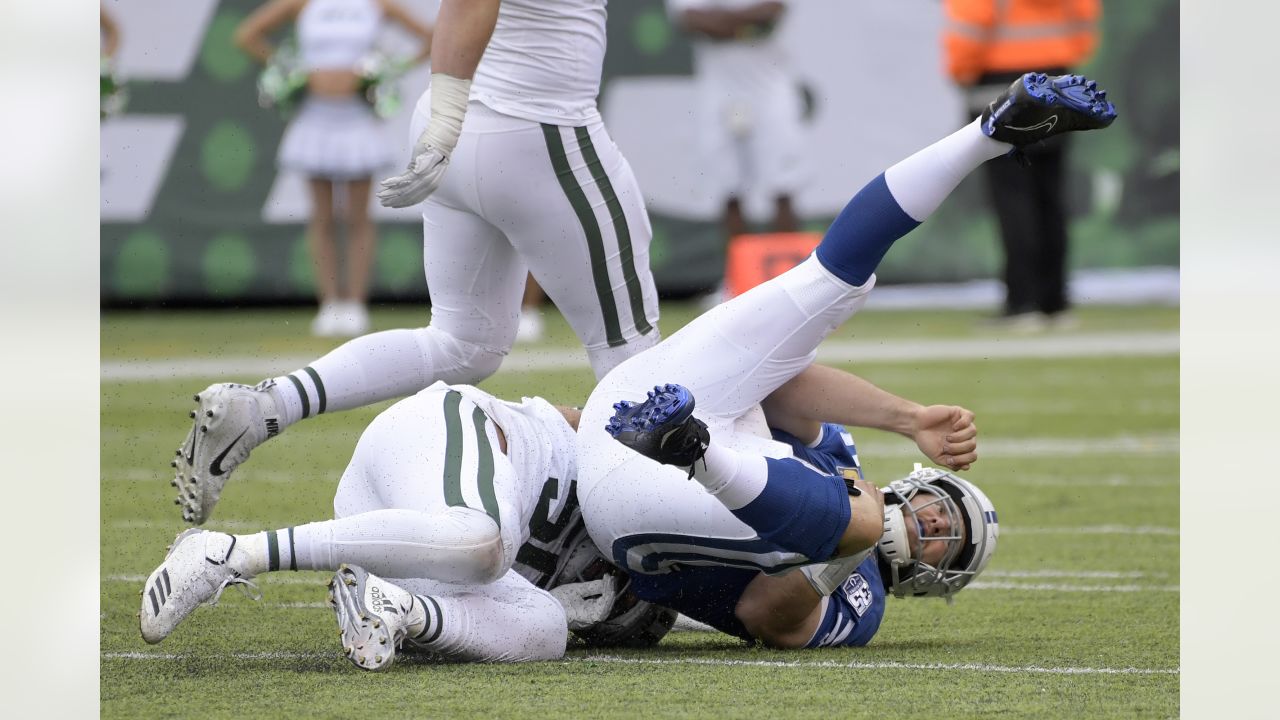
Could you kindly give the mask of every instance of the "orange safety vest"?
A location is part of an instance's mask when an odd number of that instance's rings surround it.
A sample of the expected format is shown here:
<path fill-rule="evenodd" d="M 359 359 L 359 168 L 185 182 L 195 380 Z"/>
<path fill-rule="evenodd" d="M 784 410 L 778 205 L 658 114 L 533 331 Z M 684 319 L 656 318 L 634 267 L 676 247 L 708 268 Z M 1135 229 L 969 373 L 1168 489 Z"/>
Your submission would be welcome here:
<path fill-rule="evenodd" d="M 943 0 L 947 23 L 943 39 L 948 74 L 958 83 L 968 86 L 986 73 L 1023 72 L 1056 67 L 1069 68 L 1083 63 L 1091 54 L 1097 42 L 1097 23 L 1101 13 L 1100 0 Z"/>

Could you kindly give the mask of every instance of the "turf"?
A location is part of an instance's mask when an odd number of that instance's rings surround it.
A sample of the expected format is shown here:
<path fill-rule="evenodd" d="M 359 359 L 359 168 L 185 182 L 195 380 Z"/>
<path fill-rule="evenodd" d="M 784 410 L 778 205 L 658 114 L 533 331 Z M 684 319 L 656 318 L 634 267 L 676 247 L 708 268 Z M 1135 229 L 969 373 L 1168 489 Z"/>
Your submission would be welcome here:
<path fill-rule="evenodd" d="M 261 603 L 228 591 L 217 608 L 202 608 L 160 646 L 146 646 L 137 632 L 138 589 L 182 524 L 170 498 L 168 458 L 185 433 L 191 393 L 219 377 L 102 383 L 101 552 L 101 708 L 103 717 L 333 717 L 403 715 L 423 717 L 1023 717 L 1175 717 L 1179 710 L 1178 357 L 1138 356 L 881 362 L 845 366 L 893 391 L 925 401 L 963 403 L 978 412 L 982 458 L 971 473 L 999 508 L 1002 526 L 999 550 L 983 578 L 954 602 L 890 600 L 882 629 L 868 648 L 786 652 L 760 649 L 714 633 L 674 632 L 653 650 L 602 652 L 573 647 L 564 661 L 513 666 L 400 663 L 389 674 L 373 675 L 356 670 L 339 654 L 332 615 L 324 606 L 323 573 L 284 573 L 264 578 Z M 335 483 L 363 426 L 385 405 L 310 420 L 259 449 L 231 483 L 209 526 L 239 533 L 328 517 Z M 220 338 L 219 352 L 242 356 L 320 354 L 333 344 L 306 336 L 308 314 L 301 310 L 107 313 L 102 319 L 103 360 L 209 358 L 208 337 Z M 836 335 L 861 341 L 955 338 L 1002 340 L 973 312 L 865 312 Z M 558 402 L 581 402 L 592 382 L 586 366 L 539 372 L 503 370 L 483 386 L 501 397 L 537 393 Z M 1178 311 L 1167 308 L 1084 308 L 1079 329 L 1065 334 L 1177 332 Z M 903 474 L 916 459 L 909 440 L 864 430 L 855 434 L 868 475 L 881 482 Z M 427 316 L 423 310 L 391 308 L 374 313 L 378 328 L 420 324 Z M 692 305 L 664 305 L 663 330 L 669 334 L 693 316 Z M 569 328 L 551 312 L 548 348 L 575 348 Z"/>

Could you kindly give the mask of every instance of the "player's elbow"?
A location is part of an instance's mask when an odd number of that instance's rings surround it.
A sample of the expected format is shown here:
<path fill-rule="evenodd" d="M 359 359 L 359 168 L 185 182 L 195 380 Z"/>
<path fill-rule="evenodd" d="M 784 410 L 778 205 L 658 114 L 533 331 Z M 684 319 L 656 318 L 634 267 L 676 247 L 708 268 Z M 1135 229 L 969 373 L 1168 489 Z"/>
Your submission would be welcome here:
<path fill-rule="evenodd" d="M 777 607 L 767 600 L 744 595 L 735 606 L 735 615 L 742 623 L 752 637 L 771 647 L 781 649 L 792 649 L 805 647 L 810 635 L 805 633 L 803 619 L 797 620 L 779 612 Z"/>

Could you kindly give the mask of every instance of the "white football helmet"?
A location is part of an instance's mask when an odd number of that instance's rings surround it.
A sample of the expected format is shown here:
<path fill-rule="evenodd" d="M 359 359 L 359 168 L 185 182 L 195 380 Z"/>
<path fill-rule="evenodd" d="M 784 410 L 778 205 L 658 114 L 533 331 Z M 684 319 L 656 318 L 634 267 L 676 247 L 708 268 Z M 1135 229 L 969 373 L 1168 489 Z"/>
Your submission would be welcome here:
<path fill-rule="evenodd" d="M 973 484 L 951 473 L 918 465 L 908 477 L 894 481 L 882 491 L 885 497 L 884 533 L 877 547 L 880 557 L 888 567 L 888 586 L 896 597 L 943 597 L 948 599 L 964 587 L 985 568 L 995 550 L 999 527 L 995 508 L 985 494 Z M 929 537 L 930 541 L 946 541 L 948 545 L 942 560 L 935 566 L 913 556 L 908 542 L 907 522 L 919 524 L 917 511 L 936 504 L 948 519 L 952 535 Z M 922 491 L 937 498 L 914 508 L 910 500 Z"/>

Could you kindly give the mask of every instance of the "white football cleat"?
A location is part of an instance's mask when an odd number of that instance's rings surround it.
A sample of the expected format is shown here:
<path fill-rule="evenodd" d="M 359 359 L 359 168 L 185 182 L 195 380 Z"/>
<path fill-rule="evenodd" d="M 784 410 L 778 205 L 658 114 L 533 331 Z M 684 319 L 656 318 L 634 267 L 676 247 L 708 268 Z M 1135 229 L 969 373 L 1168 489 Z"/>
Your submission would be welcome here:
<path fill-rule="evenodd" d="M 223 590 L 229 585 L 240 584 L 256 590 L 256 586 L 245 576 L 228 566 L 227 561 L 237 540 L 229 534 L 208 531 L 192 528 L 178 535 L 161 565 L 151 573 L 144 586 L 139 617 L 142 637 L 147 643 L 156 644 L 166 637 L 201 603 L 216 604 Z"/>
<path fill-rule="evenodd" d="M 360 669 L 375 671 L 386 670 L 393 664 L 397 650 L 409 633 L 409 617 L 417 601 L 411 593 L 356 566 L 342 565 L 329 584 L 329 601 L 335 612 L 346 657 Z"/>
<path fill-rule="evenodd" d="M 281 426 L 279 415 L 267 389 L 275 381 L 267 380 L 255 387 L 231 383 L 214 384 L 195 396 L 198 407 L 189 415 L 193 420 L 192 428 L 170 465 L 176 469 L 175 479 L 170 484 L 178 489 L 176 504 L 181 505 L 183 520 L 200 525 L 207 520 L 233 470 L 247 459 L 251 450 L 280 432 Z"/>

